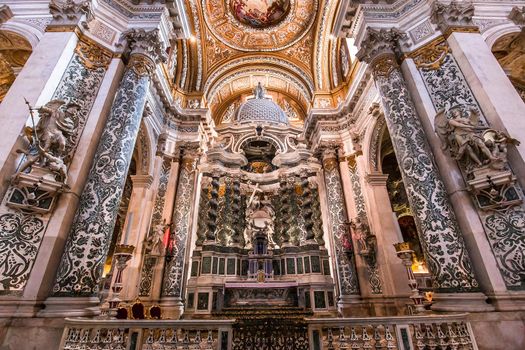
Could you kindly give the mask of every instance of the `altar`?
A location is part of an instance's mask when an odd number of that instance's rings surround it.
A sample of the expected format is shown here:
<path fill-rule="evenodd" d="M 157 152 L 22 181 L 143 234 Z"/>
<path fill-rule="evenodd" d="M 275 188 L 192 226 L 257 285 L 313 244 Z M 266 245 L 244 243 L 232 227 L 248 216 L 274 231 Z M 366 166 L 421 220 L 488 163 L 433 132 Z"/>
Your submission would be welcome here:
<path fill-rule="evenodd" d="M 262 283 L 258 282 L 247 281 L 243 282 L 226 282 L 224 286 L 224 307 L 239 307 L 243 306 L 256 307 L 281 306 L 298 306 L 298 283 L 285 281 L 264 282 Z"/>

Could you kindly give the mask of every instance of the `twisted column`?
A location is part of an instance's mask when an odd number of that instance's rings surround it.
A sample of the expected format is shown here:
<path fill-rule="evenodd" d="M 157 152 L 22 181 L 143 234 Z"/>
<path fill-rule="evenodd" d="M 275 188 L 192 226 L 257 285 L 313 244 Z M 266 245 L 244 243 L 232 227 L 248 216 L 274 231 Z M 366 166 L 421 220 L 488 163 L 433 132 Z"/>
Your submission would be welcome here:
<path fill-rule="evenodd" d="M 240 215 L 242 212 L 242 207 L 241 186 L 239 177 L 235 177 L 233 180 L 233 194 L 232 213 L 232 217 L 236 217 L 233 223 L 233 228 L 234 232 L 233 241 L 234 245 L 242 247 L 244 244 L 243 230 L 244 222 L 244 215 Z"/>
<path fill-rule="evenodd" d="M 315 243 L 315 237 L 313 217 L 313 212 L 312 208 L 313 204 L 312 193 L 310 186 L 308 175 L 304 174 L 301 178 L 302 196 L 302 211 L 304 219 L 304 224 L 306 232 L 306 236 L 305 239 L 307 244 L 311 243 Z"/>
<path fill-rule="evenodd" d="M 117 91 L 110 114 L 101 137 L 85 187 L 80 198 L 79 204 L 58 270 L 52 293 L 53 297 L 97 297 L 103 269 L 115 224 L 117 213 L 146 101 L 146 96 L 155 66 L 163 57 L 164 50 L 159 40 L 157 31 L 134 30 L 125 34 L 131 52 L 125 73 Z"/>
<path fill-rule="evenodd" d="M 211 183 L 211 190 L 208 213 L 207 223 L 206 242 L 215 242 L 216 238 L 217 222 L 219 202 L 219 190 L 220 184 L 219 179 L 220 179 L 217 175 L 213 175 Z"/>
<path fill-rule="evenodd" d="M 280 220 L 280 234 L 282 245 L 282 247 L 290 246 L 290 237 L 288 232 L 289 228 L 289 220 L 291 211 L 290 200 L 289 187 L 288 182 L 284 176 L 280 180 L 280 189 L 279 187 L 281 201 L 280 206 L 280 214 L 279 212 Z"/>

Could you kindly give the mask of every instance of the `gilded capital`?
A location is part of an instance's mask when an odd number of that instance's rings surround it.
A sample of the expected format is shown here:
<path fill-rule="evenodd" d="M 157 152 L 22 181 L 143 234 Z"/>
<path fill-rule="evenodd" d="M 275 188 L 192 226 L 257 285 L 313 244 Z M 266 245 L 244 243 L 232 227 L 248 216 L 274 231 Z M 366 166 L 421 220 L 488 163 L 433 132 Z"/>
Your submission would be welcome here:
<path fill-rule="evenodd" d="M 132 29 L 122 34 L 122 40 L 127 40 L 130 56 L 135 56 L 139 55 L 144 56 L 151 60 L 155 64 L 166 61 L 167 57 L 165 47 L 159 36 L 159 30 L 157 29 L 150 30 L 140 29 Z"/>
<path fill-rule="evenodd" d="M 360 49 L 356 55 L 358 59 L 367 63 L 371 64 L 382 56 L 387 55 L 395 57 L 400 51 L 400 41 L 407 39 L 407 35 L 395 28 L 385 29 L 381 29 L 367 28 L 367 32 L 365 37 L 360 46 Z"/>
<path fill-rule="evenodd" d="M 397 59 L 401 51 L 400 48 L 401 42 L 407 39 L 407 35 L 403 33 L 395 28 L 387 29 L 380 29 L 368 28 L 366 36 L 362 43 L 359 51 L 356 56 L 360 60 L 369 63 L 375 76 L 382 75 L 388 76 L 392 70 L 398 68 Z"/>
<path fill-rule="evenodd" d="M 325 148 L 322 153 L 322 161 L 324 170 L 329 172 L 337 168 L 338 164 L 337 153 L 336 149 L 332 148 Z"/>
<path fill-rule="evenodd" d="M 111 52 L 90 39 L 84 37 L 79 40 L 75 49 L 75 52 L 78 56 L 82 64 L 88 69 L 107 68 L 111 62 L 113 56 Z"/>
<path fill-rule="evenodd" d="M 478 27 L 474 24 L 472 20 L 475 8 L 471 2 L 464 2 L 458 3 L 454 1 L 447 4 L 435 1 L 432 8 L 430 18 L 432 23 L 436 24 L 443 34 L 447 37 L 453 32 L 457 31 L 464 32 L 478 32 Z"/>

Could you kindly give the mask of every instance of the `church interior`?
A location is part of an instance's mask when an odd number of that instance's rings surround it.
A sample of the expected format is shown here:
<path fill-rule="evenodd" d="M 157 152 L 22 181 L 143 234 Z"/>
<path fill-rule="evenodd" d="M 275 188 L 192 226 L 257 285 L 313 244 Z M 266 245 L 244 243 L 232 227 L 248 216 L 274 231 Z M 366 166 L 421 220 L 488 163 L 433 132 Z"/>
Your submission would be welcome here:
<path fill-rule="evenodd" d="M 245 350 L 525 350 L 525 0 L 0 0 L 0 350 L 169 350 L 186 349 Z"/>

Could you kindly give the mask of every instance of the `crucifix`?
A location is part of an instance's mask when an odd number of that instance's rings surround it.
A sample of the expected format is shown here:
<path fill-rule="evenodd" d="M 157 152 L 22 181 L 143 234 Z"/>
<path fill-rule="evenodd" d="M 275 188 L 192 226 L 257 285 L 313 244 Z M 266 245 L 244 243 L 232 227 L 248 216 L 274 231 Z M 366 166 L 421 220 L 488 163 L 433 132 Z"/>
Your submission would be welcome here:
<path fill-rule="evenodd" d="M 253 189 L 253 191 L 249 200 L 248 203 L 247 207 L 250 208 L 251 205 L 258 191 L 259 192 L 263 192 L 259 187 L 259 183 L 257 183 Z"/>

